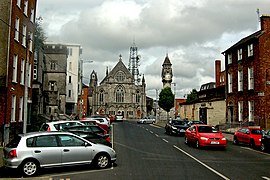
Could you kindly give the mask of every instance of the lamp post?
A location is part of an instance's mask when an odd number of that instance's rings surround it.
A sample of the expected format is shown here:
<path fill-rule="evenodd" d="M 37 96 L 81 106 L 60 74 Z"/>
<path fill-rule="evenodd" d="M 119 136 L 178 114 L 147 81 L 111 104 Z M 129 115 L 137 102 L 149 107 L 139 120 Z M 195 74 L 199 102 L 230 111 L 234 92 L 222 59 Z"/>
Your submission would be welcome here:
<path fill-rule="evenodd" d="M 176 83 L 170 83 L 174 85 L 174 115 L 175 117 L 176 107 Z"/>

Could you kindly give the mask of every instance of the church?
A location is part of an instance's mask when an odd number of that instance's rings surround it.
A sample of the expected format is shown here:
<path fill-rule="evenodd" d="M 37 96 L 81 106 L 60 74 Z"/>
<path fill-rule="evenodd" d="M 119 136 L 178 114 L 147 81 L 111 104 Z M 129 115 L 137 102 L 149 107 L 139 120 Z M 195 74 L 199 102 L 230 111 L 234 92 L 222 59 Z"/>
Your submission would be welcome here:
<path fill-rule="evenodd" d="M 107 69 L 105 78 L 98 84 L 97 73 L 93 70 L 90 76 L 88 99 L 90 110 L 93 115 L 97 113 L 101 114 L 122 115 L 126 119 L 138 119 L 143 117 L 147 115 L 146 108 L 146 85 L 144 75 L 143 76 L 141 82 L 136 79 L 136 74 L 131 73 L 132 68 L 127 68 L 122 60 L 121 54 L 117 63 L 111 71 L 108 71 L 108 67 Z"/>

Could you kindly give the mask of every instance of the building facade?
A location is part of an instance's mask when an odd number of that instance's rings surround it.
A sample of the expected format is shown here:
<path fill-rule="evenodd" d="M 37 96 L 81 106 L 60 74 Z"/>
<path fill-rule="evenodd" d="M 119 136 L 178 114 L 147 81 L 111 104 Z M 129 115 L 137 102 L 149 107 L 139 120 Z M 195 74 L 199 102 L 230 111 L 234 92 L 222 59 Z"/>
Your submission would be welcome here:
<path fill-rule="evenodd" d="M 45 114 L 50 117 L 54 120 L 59 118 L 59 115 L 66 114 L 66 94 L 67 62 L 67 46 L 60 44 L 58 44 L 46 43 L 44 48 L 45 50 L 45 59 L 46 65 L 45 63 L 46 70 L 45 70 L 43 87 L 44 95 L 44 102 Z"/>
<path fill-rule="evenodd" d="M 91 92 L 89 94 L 90 98 L 89 99 L 90 106 L 93 114 L 95 113 L 117 115 L 123 115 L 125 119 L 133 119 L 140 118 L 146 115 L 146 95 L 145 90 L 146 86 L 144 77 L 142 78 L 142 82 L 140 85 L 136 85 L 134 77 L 124 64 L 120 55 L 119 61 L 116 65 L 110 72 L 107 70 L 106 76 L 100 83 L 100 85 L 97 85 L 97 74 L 93 71 L 90 76 L 90 81 L 89 88 Z"/>
<path fill-rule="evenodd" d="M 269 39 L 270 35 L 270 15 L 262 15 L 260 19 L 261 26 L 261 30 L 258 31 L 242 39 L 224 52 L 225 60 L 227 82 L 226 95 L 226 107 L 227 121 L 230 123 L 253 124 L 258 125 L 264 128 L 270 128 L 270 60 L 269 56 L 270 52 L 270 43 Z"/>
<path fill-rule="evenodd" d="M 78 99 L 82 92 L 82 64 L 81 59 L 82 49 L 80 45 L 78 44 L 65 44 L 67 47 L 68 52 L 67 61 L 67 65 L 66 92 L 66 114 L 70 115 L 77 112 L 78 106 L 80 106 L 80 104 L 78 104 Z"/>
<path fill-rule="evenodd" d="M 33 41 L 35 28 L 36 0 L 2 0 L 0 3 L 0 27 L 1 31 L 0 36 L 0 65 L 1 63 L 0 72 L 0 123 L 2 135 L 1 141 L 8 142 L 9 136 L 19 133 L 26 132 L 26 127 L 30 120 L 30 116 L 32 100 L 32 85 L 34 53 L 33 45 L 34 45 Z"/>

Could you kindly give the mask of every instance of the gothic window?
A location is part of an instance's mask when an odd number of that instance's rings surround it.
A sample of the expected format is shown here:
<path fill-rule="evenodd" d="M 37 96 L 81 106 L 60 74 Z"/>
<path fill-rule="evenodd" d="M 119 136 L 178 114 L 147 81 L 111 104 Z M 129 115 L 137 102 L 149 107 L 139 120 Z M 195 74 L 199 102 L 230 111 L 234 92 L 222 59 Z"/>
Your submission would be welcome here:
<path fill-rule="evenodd" d="M 99 99 L 100 103 L 104 102 L 104 91 L 102 89 L 99 94 Z"/>
<path fill-rule="evenodd" d="M 56 62 L 52 61 L 51 60 L 50 66 L 51 64 L 51 70 L 56 70 Z"/>
<path fill-rule="evenodd" d="M 56 86 L 56 82 L 54 81 L 50 81 L 49 84 L 49 90 L 52 91 L 56 91 L 57 90 Z"/>
<path fill-rule="evenodd" d="M 115 79 L 119 82 L 121 82 L 125 80 L 125 74 L 124 73 L 120 71 L 120 72 L 117 73 Z"/>
<path fill-rule="evenodd" d="M 139 103 L 140 101 L 140 92 L 138 90 L 136 93 L 136 103 Z"/>
<path fill-rule="evenodd" d="M 117 87 L 116 92 L 116 96 L 115 94 L 116 98 L 116 102 L 124 102 L 124 90 L 122 86 L 118 86 L 120 87 Z"/>

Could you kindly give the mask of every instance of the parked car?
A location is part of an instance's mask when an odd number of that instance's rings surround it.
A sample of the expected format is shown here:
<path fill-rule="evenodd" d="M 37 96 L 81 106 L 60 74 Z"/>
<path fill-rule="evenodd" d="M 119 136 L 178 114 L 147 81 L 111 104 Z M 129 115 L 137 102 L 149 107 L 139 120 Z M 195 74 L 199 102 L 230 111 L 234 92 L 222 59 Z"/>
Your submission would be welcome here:
<path fill-rule="evenodd" d="M 221 131 L 219 131 L 212 126 L 208 125 L 198 124 L 194 124 L 186 130 L 185 135 L 185 144 L 193 144 L 197 148 L 209 146 L 207 147 L 217 147 L 226 148 L 227 142 L 226 138 L 223 135 Z"/>
<path fill-rule="evenodd" d="M 165 132 L 170 135 L 184 135 L 186 130 L 189 126 L 187 125 L 188 121 L 180 120 L 170 120 L 166 123 L 165 128 Z"/>
<path fill-rule="evenodd" d="M 95 115 L 91 115 L 90 118 L 105 118 L 109 125 L 111 123 L 110 120 L 109 116 L 105 114 L 93 114 Z"/>
<path fill-rule="evenodd" d="M 153 118 L 149 117 L 145 117 L 143 118 L 138 120 L 137 123 L 142 124 L 151 124 L 155 123 L 156 120 Z"/>
<path fill-rule="evenodd" d="M 261 141 L 261 145 L 260 148 L 261 146 L 261 151 L 268 152 L 270 152 L 270 130 L 266 130 L 268 131 L 264 131 L 262 137 Z"/>
<path fill-rule="evenodd" d="M 59 121 L 47 122 L 42 124 L 39 131 L 59 131 L 68 126 L 80 125 L 83 126 L 84 124 L 76 120 L 70 120 L 68 121 Z"/>
<path fill-rule="evenodd" d="M 248 144 L 251 148 L 260 147 L 261 145 L 261 140 L 263 132 L 263 129 L 259 127 L 243 127 L 234 132 L 233 143 L 234 144 L 238 145 L 239 143 Z"/>
<path fill-rule="evenodd" d="M 105 130 L 108 132 L 106 133 L 109 133 L 110 127 L 109 123 L 108 122 L 105 118 L 86 118 L 82 119 L 79 121 L 85 125 L 95 124 L 99 126 Z"/>
<path fill-rule="evenodd" d="M 206 124 L 204 122 L 197 120 L 190 120 L 189 122 L 188 120 L 188 124 L 187 122 L 188 126 L 192 126 L 194 124 Z"/>
<path fill-rule="evenodd" d="M 110 167 L 112 163 L 116 161 L 116 154 L 115 150 L 107 146 L 100 144 L 95 144 L 74 134 L 68 132 L 56 131 L 51 132 L 36 132 L 21 134 L 17 136 L 9 143 L 4 147 L 3 163 L 5 167 L 10 168 L 15 168 L 19 169 L 21 173 L 25 176 L 34 176 L 39 173 L 41 168 L 58 167 L 75 165 L 92 164 L 100 168 L 105 168 Z"/>
<path fill-rule="evenodd" d="M 72 126 L 64 128 L 63 131 L 65 131 L 73 133 L 80 136 L 81 137 L 95 143 L 98 143 L 106 145 L 110 147 L 112 147 L 111 141 L 110 139 L 110 135 L 103 129 L 100 126 L 96 125 L 86 125 L 84 126 Z"/>

